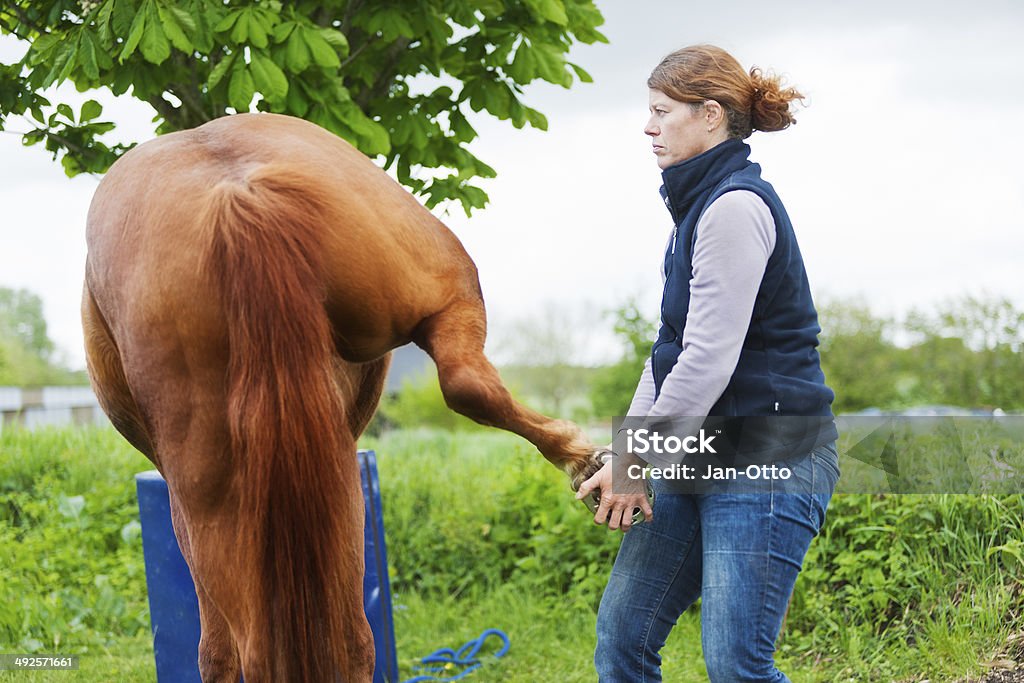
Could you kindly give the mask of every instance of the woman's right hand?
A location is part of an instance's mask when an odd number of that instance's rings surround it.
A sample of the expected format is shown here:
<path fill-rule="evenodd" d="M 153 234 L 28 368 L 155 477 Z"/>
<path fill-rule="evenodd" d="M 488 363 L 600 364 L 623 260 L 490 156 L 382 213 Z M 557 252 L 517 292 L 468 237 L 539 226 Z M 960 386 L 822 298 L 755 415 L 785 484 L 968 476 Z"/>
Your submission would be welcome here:
<path fill-rule="evenodd" d="M 597 473 L 582 483 L 576 495 L 577 500 L 582 500 L 596 490 L 600 491 L 600 503 L 593 520 L 598 525 L 607 523 L 610 530 L 620 529 L 624 532 L 628 532 L 633 523 L 632 516 L 635 508 L 641 508 L 647 522 L 653 520 L 653 511 L 646 494 L 646 482 L 641 479 L 634 479 L 625 475 L 626 469 L 619 464 L 620 472 L 617 477 L 616 491 L 612 491 L 613 469 L 616 465 L 615 461 L 619 456 L 615 456 L 608 461 Z"/>

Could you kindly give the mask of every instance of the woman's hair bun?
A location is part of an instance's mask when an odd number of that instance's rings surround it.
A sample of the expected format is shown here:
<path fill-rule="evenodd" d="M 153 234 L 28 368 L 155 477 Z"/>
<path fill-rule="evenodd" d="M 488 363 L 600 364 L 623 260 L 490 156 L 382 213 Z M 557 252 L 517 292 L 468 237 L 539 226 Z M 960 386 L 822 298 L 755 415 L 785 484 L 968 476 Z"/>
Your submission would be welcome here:
<path fill-rule="evenodd" d="M 766 73 L 754 66 L 750 71 L 750 78 L 752 93 L 750 124 L 753 129 L 769 132 L 782 130 L 797 122 L 789 104 L 795 100 L 803 100 L 804 96 L 793 87 L 783 87 L 782 78 L 770 72 Z"/>

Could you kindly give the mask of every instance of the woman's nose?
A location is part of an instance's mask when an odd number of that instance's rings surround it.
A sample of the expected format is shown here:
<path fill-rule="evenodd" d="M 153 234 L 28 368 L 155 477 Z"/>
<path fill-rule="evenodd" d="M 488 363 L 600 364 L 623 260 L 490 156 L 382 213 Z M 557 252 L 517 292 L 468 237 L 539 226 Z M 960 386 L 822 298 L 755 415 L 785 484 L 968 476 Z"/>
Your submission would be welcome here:
<path fill-rule="evenodd" d="M 644 127 L 644 133 L 652 137 L 657 135 L 659 131 L 650 119 Z"/>

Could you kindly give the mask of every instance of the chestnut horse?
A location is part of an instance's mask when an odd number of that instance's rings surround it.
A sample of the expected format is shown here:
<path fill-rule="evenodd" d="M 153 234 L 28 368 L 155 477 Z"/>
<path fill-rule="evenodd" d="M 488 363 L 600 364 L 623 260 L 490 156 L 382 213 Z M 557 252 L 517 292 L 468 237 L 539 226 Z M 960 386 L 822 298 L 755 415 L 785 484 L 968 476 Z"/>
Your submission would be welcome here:
<path fill-rule="evenodd" d="M 166 135 L 133 149 L 111 167 L 97 190 L 89 211 L 83 317 L 90 376 L 102 406 L 119 432 L 154 463 L 168 482 L 176 535 L 197 587 L 202 628 L 199 661 L 203 681 L 286 681 L 371 681 L 374 661 L 373 640 L 362 606 L 364 510 L 354 446 L 379 401 L 390 350 L 412 340 L 433 357 L 447 405 L 475 421 L 521 434 L 577 484 L 595 470 L 595 448 L 574 424 L 545 417 L 515 403 L 484 354 L 485 314 L 475 266 L 456 237 L 381 169 L 340 138 L 304 120 L 271 114 L 242 114 L 214 120 L 196 129 Z"/>

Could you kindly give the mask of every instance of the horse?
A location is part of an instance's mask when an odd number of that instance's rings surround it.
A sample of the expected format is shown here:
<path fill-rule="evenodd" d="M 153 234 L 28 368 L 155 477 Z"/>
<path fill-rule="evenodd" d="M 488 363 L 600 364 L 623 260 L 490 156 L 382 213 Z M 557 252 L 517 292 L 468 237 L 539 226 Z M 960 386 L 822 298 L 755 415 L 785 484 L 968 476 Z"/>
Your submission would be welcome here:
<path fill-rule="evenodd" d="M 379 402 L 391 349 L 412 341 L 432 356 L 446 405 L 482 424 L 508 430 L 532 442 L 547 460 L 566 471 L 575 487 L 597 469 L 596 448 L 575 424 L 538 414 L 515 401 L 484 354 L 485 310 L 475 265 L 455 235 L 377 165 L 338 136 L 299 118 L 263 113 L 220 117 L 196 128 L 167 134 L 135 147 L 112 165 L 95 192 L 87 217 L 87 256 L 82 308 L 88 370 L 97 398 L 116 430 L 153 462 L 168 482 L 175 534 L 194 580 L 200 609 L 199 667 L 203 681 L 271 681 L 371 681 L 374 664 L 373 638 L 362 608 L 364 512 L 354 447 Z"/>

